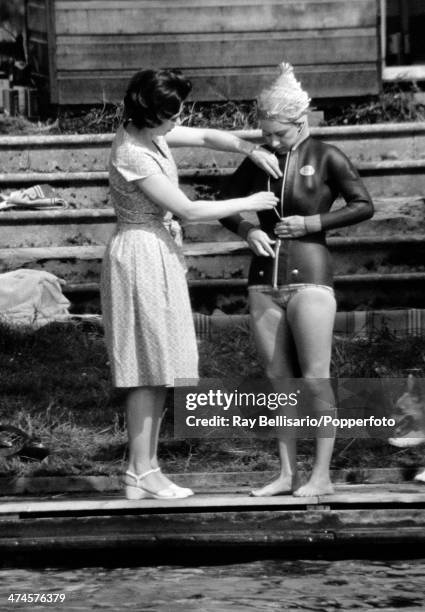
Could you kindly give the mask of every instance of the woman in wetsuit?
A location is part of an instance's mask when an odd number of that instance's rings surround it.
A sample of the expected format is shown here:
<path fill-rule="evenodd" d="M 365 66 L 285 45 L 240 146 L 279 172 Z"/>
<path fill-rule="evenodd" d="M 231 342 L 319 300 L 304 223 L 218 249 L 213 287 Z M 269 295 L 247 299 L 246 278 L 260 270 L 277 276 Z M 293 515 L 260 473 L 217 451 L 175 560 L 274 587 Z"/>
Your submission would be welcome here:
<path fill-rule="evenodd" d="M 259 225 L 254 225 L 237 214 L 221 220 L 222 224 L 245 239 L 254 253 L 249 273 L 249 306 L 254 337 L 267 374 L 276 390 L 285 391 L 284 379 L 302 376 L 307 387 L 312 410 L 316 413 L 334 415 L 335 399 L 329 378 L 333 329 L 336 311 L 331 258 L 326 245 L 325 230 L 353 224 L 371 217 L 374 211 L 371 199 L 356 170 L 344 154 L 335 147 L 310 137 L 307 116 L 310 99 L 295 78 L 292 65 L 281 64 L 281 73 L 271 87 L 260 94 L 258 101 L 259 120 L 266 146 L 277 156 L 283 177 L 273 180 L 246 158 L 228 182 L 221 197 L 235 197 L 266 189 L 271 191 L 280 199 L 274 210 L 258 212 Z M 259 497 L 293 492 L 297 497 L 333 493 L 329 470 L 334 442 L 334 432 L 317 431 L 316 452 L 310 480 L 301 486 L 296 467 L 296 439 L 294 433 L 281 427 L 277 431 L 281 469 L 278 479 L 251 493 Z M 331 205 L 340 194 L 347 203 L 343 208 L 330 212 Z"/>

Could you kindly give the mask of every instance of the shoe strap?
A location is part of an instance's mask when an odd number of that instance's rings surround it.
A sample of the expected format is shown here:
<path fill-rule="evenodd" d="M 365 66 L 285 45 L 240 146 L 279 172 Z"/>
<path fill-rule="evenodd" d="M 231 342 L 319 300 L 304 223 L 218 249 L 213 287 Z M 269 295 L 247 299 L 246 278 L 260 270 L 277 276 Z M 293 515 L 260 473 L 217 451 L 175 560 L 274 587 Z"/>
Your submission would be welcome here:
<path fill-rule="evenodd" d="M 139 475 L 137 475 L 129 470 L 126 471 L 126 474 L 135 480 L 137 485 L 139 485 L 139 482 L 149 475 L 156 472 L 160 471 L 160 468 L 154 468 L 156 469 L 151 469 Z"/>

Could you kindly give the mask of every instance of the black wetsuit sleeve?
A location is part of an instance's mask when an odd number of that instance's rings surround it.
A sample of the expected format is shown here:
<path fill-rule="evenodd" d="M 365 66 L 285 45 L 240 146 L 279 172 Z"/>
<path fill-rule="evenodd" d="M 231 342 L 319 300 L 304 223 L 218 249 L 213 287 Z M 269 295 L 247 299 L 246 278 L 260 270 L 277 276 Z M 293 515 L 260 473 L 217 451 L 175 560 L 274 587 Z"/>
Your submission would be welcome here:
<path fill-rule="evenodd" d="M 254 165 L 247 157 L 232 175 L 226 179 L 220 192 L 219 199 L 225 200 L 244 197 L 252 193 L 253 184 L 252 182 Z M 237 213 L 224 218 L 219 219 L 219 222 L 227 229 L 238 235 L 244 239 L 246 239 L 249 230 L 255 226 L 250 222 L 245 220 L 241 214 Z"/>
<path fill-rule="evenodd" d="M 321 214 L 320 218 L 322 229 L 326 230 L 351 225 L 370 218 L 373 216 L 374 208 L 371 198 L 361 179 L 357 170 L 346 156 L 337 147 L 332 147 L 329 157 L 328 164 L 328 174 L 330 186 L 336 195 L 340 195 L 344 198 L 346 205 L 340 209 Z"/>

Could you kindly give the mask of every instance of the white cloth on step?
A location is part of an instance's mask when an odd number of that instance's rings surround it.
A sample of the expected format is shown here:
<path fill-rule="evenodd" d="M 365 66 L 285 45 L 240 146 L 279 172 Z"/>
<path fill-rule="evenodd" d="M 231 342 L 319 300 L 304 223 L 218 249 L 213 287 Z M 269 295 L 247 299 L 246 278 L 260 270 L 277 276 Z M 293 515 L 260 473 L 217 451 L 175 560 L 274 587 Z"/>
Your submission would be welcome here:
<path fill-rule="evenodd" d="M 15 322 L 31 324 L 35 323 L 39 325 L 48 322 L 56 317 L 60 318 L 69 314 L 70 301 L 62 294 L 60 280 L 56 276 L 46 271 L 29 269 L 17 269 L 0 275 L 0 317 Z"/>

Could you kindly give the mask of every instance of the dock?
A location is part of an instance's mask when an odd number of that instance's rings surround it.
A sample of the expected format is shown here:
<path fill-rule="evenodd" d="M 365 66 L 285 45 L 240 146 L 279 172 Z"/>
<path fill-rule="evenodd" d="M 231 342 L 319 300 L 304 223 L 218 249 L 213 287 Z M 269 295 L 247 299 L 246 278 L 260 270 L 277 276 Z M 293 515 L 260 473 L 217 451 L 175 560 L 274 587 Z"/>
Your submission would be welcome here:
<path fill-rule="evenodd" d="M 52 551 L 111 551 L 145 549 L 156 550 L 186 550 L 210 547 L 271 549 L 303 547 L 341 550 L 349 545 L 380 546 L 398 543 L 423 545 L 425 541 L 425 487 L 422 483 L 403 482 L 391 484 L 337 484 L 333 495 L 302 498 L 285 495 L 264 498 L 252 497 L 247 489 L 240 490 L 210 491 L 205 488 L 187 499 L 127 501 L 120 492 L 67 493 L 37 497 L 4 496 L 0 504 L 0 555 L 3 559 L 14 553 L 34 554 Z"/>

